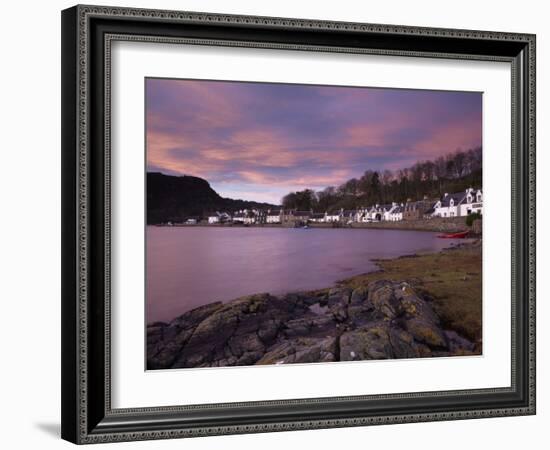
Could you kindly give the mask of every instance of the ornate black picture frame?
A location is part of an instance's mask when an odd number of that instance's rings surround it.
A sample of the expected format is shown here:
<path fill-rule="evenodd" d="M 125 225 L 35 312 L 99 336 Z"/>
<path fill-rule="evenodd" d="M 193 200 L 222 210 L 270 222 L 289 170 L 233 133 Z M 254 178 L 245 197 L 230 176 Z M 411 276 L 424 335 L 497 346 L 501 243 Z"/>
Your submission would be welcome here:
<path fill-rule="evenodd" d="M 62 437 L 76 444 L 352 426 L 535 414 L 535 35 L 321 21 L 90 6 L 76 6 L 62 11 Z M 244 47 L 329 52 L 337 52 L 510 62 L 512 69 L 512 304 L 512 386 L 502 388 L 270 401 L 205 405 L 116 409 L 111 408 L 110 299 L 110 85 L 110 44 L 117 40 Z"/>

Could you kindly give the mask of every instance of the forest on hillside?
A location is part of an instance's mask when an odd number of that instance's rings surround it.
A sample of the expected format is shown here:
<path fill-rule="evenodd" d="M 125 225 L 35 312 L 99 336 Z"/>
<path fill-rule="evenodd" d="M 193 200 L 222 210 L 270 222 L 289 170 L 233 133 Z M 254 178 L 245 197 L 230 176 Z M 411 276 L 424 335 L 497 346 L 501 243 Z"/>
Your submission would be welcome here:
<path fill-rule="evenodd" d="M 201 178 L 192 176 L 173 176 L 155 172 L 147 172 L 147 224 L 156 224 L 170 222 L 179 223 L 190 217 L 203 217 L 208 214 L 217 211 L 237 211 L 243 209 L 269 209 L 277 206 L 271 204 L 235 199 L 223 198 L 213 189 L 207 181 Z"/>
<path fill-rule="evenodd" d="M 319 191 L 308 189 L 290 193 L 283 197 L 282 204 L 285 209 L 292 209 L 322 211 L 335 211 L 341 208 L 350 209 L 377 204 L 381 204 L 421 200 L 425 197 L 432 199 L 440 198 L 445 193 L 451 193 L 463 191 L 469 187 L 482 188 L 482 150 L 480 146 L 466 151 L 458 150 L 453 153 L 430 160 L 417 162 L 413 166 L 394 171 L 386 170 L 380 172 L 367 169 L 361 177 L 349 179 L 339 186 L 331 186 Z"/>

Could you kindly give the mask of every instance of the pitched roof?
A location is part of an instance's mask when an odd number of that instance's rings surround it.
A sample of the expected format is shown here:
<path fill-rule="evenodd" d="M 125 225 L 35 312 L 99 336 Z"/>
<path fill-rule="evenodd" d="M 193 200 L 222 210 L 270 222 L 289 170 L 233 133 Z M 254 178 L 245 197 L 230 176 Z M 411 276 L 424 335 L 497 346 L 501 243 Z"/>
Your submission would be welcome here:
<path fill-rule="evenodd" d="M 459 192 L 461 193 L 457 193 L 449 194 L 441 199 L 441 205 L 442 207 L 446 207 L 450 206 L 450 202 L 452 198 L 454 201 L 454 206 L 458 205 L 459 204 L 465 199 L 467 195 L 466 192 Z"/>

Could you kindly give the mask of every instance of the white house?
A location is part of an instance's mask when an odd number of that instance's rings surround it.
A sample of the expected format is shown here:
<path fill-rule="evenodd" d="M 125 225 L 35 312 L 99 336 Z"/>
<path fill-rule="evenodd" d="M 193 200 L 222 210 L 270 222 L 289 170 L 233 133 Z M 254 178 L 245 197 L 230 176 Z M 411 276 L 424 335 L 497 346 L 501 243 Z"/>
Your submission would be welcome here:
<path fill-rule="evenodd" d="M 404 207 L 401 203 L 401 205 L 396 205 L 391 208 L 388 214 L 388 220 L 391 221 L 399 221 L 403 220 L 403 217 Z"/>
<path fill-rule="evenodd" d="M 355 222 L 364 223 L 369 221 L 368 218 L 368 210 L 365 208 L 359 208 L 356 212 L 354 220 Z"/>
<path fill-rule="evenodd" d="M 244 223 L 245 217 L 245 212 L 241 211 L 237 211 L 233 216 L 233 222 L 236 223 Z"/>
<path fill-rule="evenodd" d="M 208 223 L 211 224 L 215 224 L 220 222 L 220 214 L 218 213 L 211 215 L 208 216 Z"/>
<path fill-rule="evenodd" d="M 318 223 L 322 223 L 326 222 L 326 217 L 327 213 L 326 212 L 324 213 L 312 213 L 309 219 L 311 222 Z"/>
<path fill-rule="evenodd" d="M 328 212 L 326 214 L 325 221 L 328 222 L 332 223 L 333 222 L 340 222 L 340 221 L 342 217 L 342 213 L 343 213 L 342 209 L 338 211 Z"/>
<path fill-rule="evenodd" d="M 366 217 L 368 222 L 373 222 L 381 219 L 377 219 L 377 205 L 374 205 L 366 209 Z"/>
<path fill-rule="evenodd" d="M 256 211 L 246 211 L 244 215 L 244 224 L 249 224 L 247 225 L 254 224 L 257 222 L 257 217 Z"/>
<path fill-rule="evenodd" d="M 281 210 L 268 210 L 266 217 L 266 223 L 271 224 L 277 224 L 282 222 L 282 215 L 283 211 Z"/>
<path fill-rule="evenodd" d="M 451 194 L 445 193 L 442 199 L 435 203 L 434 208 L 433 216 L 442 217 L 455 217 L 466 216 L 472 213 L 477 212 L 482 213 L 482 194 L 481 190 L 476 190 L 469 188 L 463 192 Z"/>
<path fill-rule="evenodd" d="M 343 222 L 348 224 L 353 222 L 356 220 L 357 210 L 344 210 L 342 213 L 342 218 Z"/>
<path fill-rule="evenodd" d="M 475 190 L 471 188 L 466 190 L 466 197 L 464 201 L 459 205 L 459 216 L 465 216 L 469 215 L 473 213 L 478 213 L 482 214 L 483 206 L 483 198 L 481 189 Z"/>
<path fill-rule="evenodd" d="M 228 213 L 224 212 L 220 213 L 221 212 L 217 212 L 214 214 L 212 214 L 208 216 L 208 223 L 210 224 L 223 223 L 230 221 L 231 221 L 231 217 Z"/>

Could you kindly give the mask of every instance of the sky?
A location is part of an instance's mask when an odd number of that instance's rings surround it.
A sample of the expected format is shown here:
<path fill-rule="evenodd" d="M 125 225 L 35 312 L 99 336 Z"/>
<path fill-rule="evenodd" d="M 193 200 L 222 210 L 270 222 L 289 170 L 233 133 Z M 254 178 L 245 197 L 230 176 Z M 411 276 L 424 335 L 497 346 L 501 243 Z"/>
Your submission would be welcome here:
<path fill-rule="evenodd" d="M 308 188 L 319 190 L 331 185 L 336 186 L 354 177 L 359 177 L 367 170 L 395 170 L 411 166 L 417 161 L 433 159 L 460 149 L 464 150 L 482 145 L 482 93 L 351 87 L 147 78 L 146 83 L 146 136 L 147 170 L 173 175 L 192 175 L 206 179 L 217 192 L 224 197 L 280 204 L 281 198 L 289 192 Z"/>

